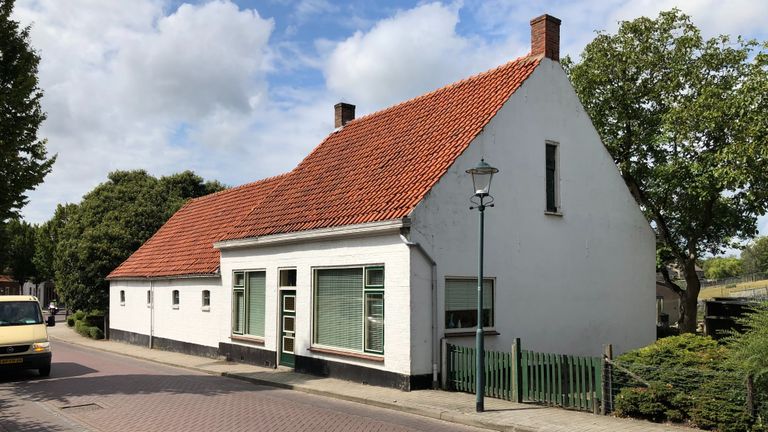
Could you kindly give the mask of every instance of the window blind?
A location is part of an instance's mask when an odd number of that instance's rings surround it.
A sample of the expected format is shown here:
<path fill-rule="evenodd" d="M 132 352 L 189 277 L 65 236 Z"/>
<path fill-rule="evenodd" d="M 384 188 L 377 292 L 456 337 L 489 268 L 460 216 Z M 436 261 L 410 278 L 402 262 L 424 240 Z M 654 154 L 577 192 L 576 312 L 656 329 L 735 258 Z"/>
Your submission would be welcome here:
<path fill-rule="evenodd" d="M 447 279 L 445 290 L 445 311 L 477 310 L 477 279 Z M 483 286 L 483 309 L 491 309 L 493 306 L 493 285 L 491 279 L 485 279 Z"/>
<path fill-rule="evenodd" d="M 324 269 L 316 271 L 315 340 L 318 344 L 355 350 L 361 350 L 363 346 L 363 268 L 354 268 L 352 269 Z"/>
<path fill-rule="evenodd" d="M 380 352 L 384 352 L 384 295 L 381 293 L 366 293 L 366 345 L 365 349 L 369 351 Z"/>
<path fill-rule="evenodd" d="M 264 336 L 265 310 L 265 272 L 248 272 L 247 277 L 248 307 L 247 322 L 247 334 L 262 337 Z"/>

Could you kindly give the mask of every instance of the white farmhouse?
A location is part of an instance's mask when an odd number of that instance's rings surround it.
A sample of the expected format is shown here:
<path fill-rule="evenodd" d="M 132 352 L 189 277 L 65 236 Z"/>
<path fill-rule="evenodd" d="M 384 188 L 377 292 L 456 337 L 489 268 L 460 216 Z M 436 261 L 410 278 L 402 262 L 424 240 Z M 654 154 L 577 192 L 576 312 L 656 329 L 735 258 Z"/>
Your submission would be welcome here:
<path fill-rule="evenodd" d="M 268 366 L 283 365 L 301 371 L 405 389 L 429 387 L 440 372 L 440 339 L 472 346 L 476 322 L 477 212 L 469 209 L 472 183 L 465 171 L 483 159 L 501 170 L 493 180 L 494 207 L 486 210 L 485 276 L 486 349 L 507 350 L 516 336 L 528 350 L 597 356 L 603 344 L 612 343 L 618 352 L 648 344 L 655 338 L 655 236 L 627 189 L 559 63 L 559 20 L 546 14 L 531 21 L 532 53 L 499 67 L 356 120 L 353 105 L 336 105 L 337 128 L 290 173 L 190 201 L 132 256 L 110 274 L 110 330 L 112 339 Z"/>

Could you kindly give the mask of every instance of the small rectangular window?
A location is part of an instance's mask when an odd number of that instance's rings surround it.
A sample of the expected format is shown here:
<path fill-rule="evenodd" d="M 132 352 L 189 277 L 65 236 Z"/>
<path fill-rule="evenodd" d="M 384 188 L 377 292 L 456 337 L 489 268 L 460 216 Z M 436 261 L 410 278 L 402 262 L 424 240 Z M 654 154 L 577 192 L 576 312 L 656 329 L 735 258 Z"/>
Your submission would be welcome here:
<path fill-rule="evenodd" d="M 366 270 L 366 283 L 365 281 L 366 288 L 382 288 L 384 285 L 384 267 L 367 267 Z"/>
<path fill-rule="evenodd" d="M 202 293 L 202 310 L 206 311 L 210 310 L 210 291 L 208 290 L 203 290 Z"/>
<path fill-rule="evenodd" d="M 152 294 L 151 290 L 147 290 L 146 295 L 146 297 L 147 307 L 151 307 L 152 301 Z"/>
<path fill-rule="evenodd" d="M 546 171 L 546 212 L 557 213 L 559 210 L 559 205 L 558 176 L 559 176 L 557 164 L 557 144 L 551 143 L 546 143 L 546 161 L 545 165 Z"/>
<path fill-rule="evenodd" d="M 476 328 L 477 324 L 477 278 L 448 278 L 445 282 L 445 329 L 467 329 Z M 483 288 L 483 327 L 493 327 L 494 323 L 494 282 L 492 278 L 484 279 Z"/>
<path fill-rule="evenodd" d="M 174 309 L 178 309 L 179 307 L 179 299 L 180 301 L 179 294 L 179 290 L 173 290 L 172 293 L 172 305 Z"/>
<path fill-rule="evenodd" d="M 296 269 L 283 269 L 279 271 L 279 287 L 296 287 L 297 272 Z"/>
<path fill-rule="evenodd" d="M 234 287 L 244 287 L 244 283 L 245 279 L 244 274 L 243 272 L 235 272 L 234 275 L 234 284 L 233 282 Z"/>
<path fill-rule="evenodd" d="M 125 298 L 125 292 L 126 291 L 122 290 L 120 292 L 120 302 L 121 306 L 124 306 L 126 301 Z"/>

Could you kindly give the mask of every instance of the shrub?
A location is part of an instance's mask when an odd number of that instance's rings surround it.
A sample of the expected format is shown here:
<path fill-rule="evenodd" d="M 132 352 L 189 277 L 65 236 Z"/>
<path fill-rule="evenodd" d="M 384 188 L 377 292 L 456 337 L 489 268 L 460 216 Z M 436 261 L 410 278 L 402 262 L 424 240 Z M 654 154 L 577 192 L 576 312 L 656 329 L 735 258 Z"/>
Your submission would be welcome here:
<path fill-rule="evenodd" d="M 69 327 L 73 327 L 75 324 L 75 320 L 74 316 L 68 316 L 67 319 L 67 324 Z"/>
<path fill-rule="evenodd" d="M 745 409 L 746 391 L 743 378 L 744 374 L 736 373 L 734 368 L 727 362 L 729 350 L 710 338 L 689 334 L 663 338 L 649 346 L 623 354 L 616 359 L 621 368 L 614 368 L 615 384 L 622 388 L 615 402 L 615 409 L 618 415 L 660 421 L 691 421 L 700 428 L 726 431 L 749 430 L 751 419 Z M 622 373 L 622 368 L 632 373 Z"/>
<path fill-rule="evenodd" d="M 89 336 L 88 324 L 81 320 L 76 320 L 75 323 L 75 331 L 80 334 L 84 336 Z"/>
<path fill-rule="evenodd" d="M 703 384 L 701 390 L 697 392 L 691 412 L 691 420 L 698 427 L 704 429 L 716 429 L 720 432 L 737 432 L 750 430 L 751 422 L 751 417 L 746 409 L 746 399 L 743 385 L 734 387 L 734 382 L 726 376 L 711 380 Z"/>
<path fill-rule="evenodd" d="M 654 384 L 647 388 L 643 387 L 631 387 L 623 388 L 616 397 L 615 404 L 615 411 L 618 416 L 625 417 L 641 418 L 657 422 L 663 421 L 668 418 L 667 411 L 671 410 L 671 399 L 676 395 L 669 387 L 659 384 Z"/>
<path fill-rule="evenodd" d="M 81 320 L 85 317 L 86 313 L 83 311 L 79 310 L 73 314 L 75 321 L 77 321 Z"/>
<path fill-rule="evenodd" d="M 104 338 L 104 333 L 100 328 L 96 327 L 90 327 L 89 330 L 89 336 L 93 339 L 99 340 Z"/>

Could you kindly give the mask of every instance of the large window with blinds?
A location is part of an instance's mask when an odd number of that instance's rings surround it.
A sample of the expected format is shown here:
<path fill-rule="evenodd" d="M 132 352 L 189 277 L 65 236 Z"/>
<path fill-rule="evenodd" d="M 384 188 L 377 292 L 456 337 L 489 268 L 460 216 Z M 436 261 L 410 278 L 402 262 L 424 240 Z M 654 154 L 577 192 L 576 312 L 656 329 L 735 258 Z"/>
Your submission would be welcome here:
<path fill-rule="evenodd" d="M 355 351 L 379 354 L 384 354 L 384 268 L 380 266 L 320 269 L 314 271 L 314 343 L 318 345 Z"/>
<path fill-rule="evenodd" d="M 454 329 L 469 329 L 477 327 L 477 278 L 446 278 L 445 285 L 445 328 L 449 330 Z M 483 327 L 494 327 L 494 280 L 490 278 L 484 278 L 483 285 Z"/>
<path fill-rule="evenodd" d="M 243 335 L 259 337 L 264 337 L 265 309 L 265 271 L 235 271 L 233 277 L 233 308 L 232 333 L 238 335 Z"/>

